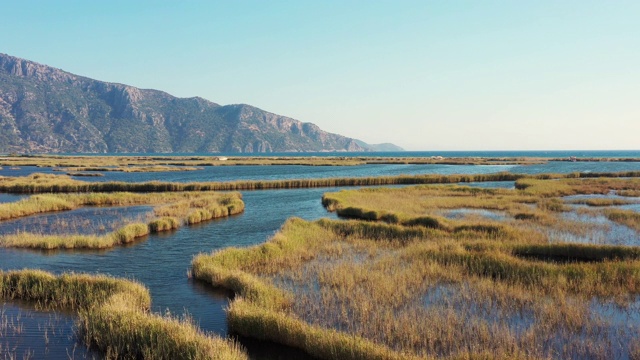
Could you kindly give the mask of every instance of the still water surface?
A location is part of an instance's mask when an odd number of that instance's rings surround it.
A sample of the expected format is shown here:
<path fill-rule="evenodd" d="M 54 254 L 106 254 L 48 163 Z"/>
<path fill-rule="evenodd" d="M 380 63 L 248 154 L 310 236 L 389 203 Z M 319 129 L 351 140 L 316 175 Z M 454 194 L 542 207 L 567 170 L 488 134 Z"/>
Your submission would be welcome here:
<path fill-rule="evenodd" d="M 509 172 L 529 174 L 544 173 L 601 172 L 640 171 L 640 162 L 549 162 L 544 164 L 530 165 L 436 165 L 429 164 L 423 165 L 392 164 L 347 166 L 304 166 L 292 165 L 258 166 L 251 165 L 243 166 L 207 166 L 195 171 L 150 173 L 101 172 L 104 177 L 76 177 L 80 180 L 95 182 L 117 181 L 140 182 L 158 180 L 172 182 L 223 181 L 268 180 L 322 178 L 387 176 L 431 174 L 482 174 L 502 172 Z M 0 170 L 0 176 L 23 176 L 34 173 L 46 173 L 61 174 L 50 169 L 31 166 L 13 170 L 6 167 Z"/>
<path fill-rule="evenodd" d="M 246 206 L 245 213 L 233 217 L 181 228 L 174 232 L 153 235 L 128 247 L 120 247 L 103 251 L 69 251 L 47 252 L 12 249 L 0 249 L 0 268 L 4 270 L 28 268 L 37 268 L 56 273 L 69 271 L 106 274 L 140 281 L 150 289 L 154 311 L 163 313 L 167 311 L 179 315 L 188 312 L 201 328 L 225 336 L 227 329 L 223 308 L 228 304 L 227 294 L 211 290 L 208 286 L 188 279 L 187 274 L 192 257 L 196 254 L 232 246 L 248 246 L 263 242 L 275 233 L 288 217 L 295 216 L 310 220 L 326 217 L 335 218 L 335 214 L 326 212 L 319 201 L 325 189 L 303 190 L 281 190 L 245 192 L 243 196 Z M 48 358 L 66 358 L 66 353 L 56 354 L 53 350 L 48 353 Z M 41 336 L 34 340 L 41 343 Z"/>

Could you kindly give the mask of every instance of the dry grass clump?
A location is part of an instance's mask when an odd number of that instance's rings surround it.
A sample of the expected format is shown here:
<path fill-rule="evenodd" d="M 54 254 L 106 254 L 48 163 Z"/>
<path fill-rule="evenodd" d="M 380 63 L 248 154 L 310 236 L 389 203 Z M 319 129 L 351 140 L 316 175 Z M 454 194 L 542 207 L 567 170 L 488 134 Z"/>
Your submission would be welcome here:
<path fill-rule="evenodd" d="M 621 199 L 599 198 L 591 198 L 589 199 L 581 199 L 569 201 L 570 204 L 580 204 L 594 207 L 615 206 L 633 204 L 637 202 Z"/>
<path fill-rule="evenodd" d="M 56 249 L 103 249 L 126 244 L 146 236 L 150 233 L 151 224 L 137 223 L 126 225 L 114 232 L 103 235 L 46 235 L 30 233 L 20 233 L 0 236 L 0 246 L 5 247 L 25 248 L 49 250 Z"/>
<path fill-rule="evenodd" d="M 104 276 L 68 274 L 57 276 L 38 270 L 20 270 L 22 271 L 0 272 L 0 299 L 28 301 L 46 309 L 72 309 L 78 311 L 80 318 L 79 323 L 82 336 L 87 345 L 95 347 L 104 352 L 107 358 L 202 359 L 248 359 L 236 343 L 204 334 L 188 321 L 182 321 L 171 317 L 152 314 L 148 311 L 151 300 L 148 290 L 138 283 Z"/>
<path fill-rule="evenodd" d="M 154 233 L 173 230 L 178 228 L 180 225 L 180 221 L 175 217 L 163 217 L 152 221 L 148 224 L 150 232 Z"/>
<path fill-rule="evenodd" d="M 608 209 L 604 211 L 608 219 L 627 226 L 636 230 L 640 232 L 640 213 L 635 212 L 630 210 L 614 209 Z"/>
<path fill-rule="evenodd" d="M 12 300 L 23 300 L 33 303 L 46 309 L 51 308 L 66 308 L 74 310 L 87 309 L 102 301 L 109 296 L 115 293 L 125 292 L 129 294 L 132 307 L 149 308 L 151 300 L 148 292 L 141 284 L 105 276 L 96 276 L 80 274 L 65 274 L 58 276 L 39 270 L 22 270 L 5 272 L 0 271 L 0 295 L 3 299 Z"/>
<path fill-rule="evenodd" d="M 634 173 L 626 173 L 632 178 L 626 178 L 624 173 L 618 173 L 622 176 L 599 176 L 600 174 L 579 174 L 584 178 L 577 179 L 571 178 L 559 179 L 555 181 L 549 181 L 546 179 L 541 179 L 525 178 L 516 180 L 516 189 L 523 190 L 524 193 L 534 195 L 545 197 L 554 197 L 583 194 L 607 194 L 613 191 L 619 192 L 640 191 L 640 179 L 635 178 Z"/>
<path fill-rule="evenodd" d="M 244 204 L 239 193 L 224 194 L 211 192 L 200 193 L 186 192 L 176 192 L 172 193 L 155 193 L 145 194 L 123 193 L 58 194 L 54 195 L 35 195 L 14 203 L 0 204 L 0 220 L 16 218 L 46 212 L 71 210 L 83 206 L 107 205 L 112 206 L 152 204 L 157 205 L 153 212 L 157 218 L 147 223 L 135 223 L 126 225 L 115 231 L 104 235 L 51 235 L 31 233 L 22 233 L 0 236 L 0 246 L 42 249 L 103 249 L 132 242 L 149 234 L 176 229 L 182 224 L 190 225 L 215 218 L 230 216 L 244 211 Z"/>
<path fill-rule="evenodd" d="M 128 166 L 106 167 L 84 167 L 86 166 L 75 167 L 57 168 L 53 171 L 63 171 L 72 176 L 78 176 L 80 172 L 125 172 L 129 173 L 150 172 L 172 172 L 191 171 L 202 170 L 203 168 L 199 167 L 177 166 L 170 166 L 155 165 L 151 166 Z"/>
<path fill-rule="evenodd" d="M 628 197 L 640 197 L 640 190 L 620 190 L 616 192 L 618 195 Z"/>

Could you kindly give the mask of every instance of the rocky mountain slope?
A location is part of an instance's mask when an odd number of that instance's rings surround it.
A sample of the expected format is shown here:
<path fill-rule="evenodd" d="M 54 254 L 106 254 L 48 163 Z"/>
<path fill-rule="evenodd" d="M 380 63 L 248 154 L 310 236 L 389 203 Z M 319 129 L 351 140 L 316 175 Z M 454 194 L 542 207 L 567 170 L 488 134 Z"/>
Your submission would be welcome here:
<path fill-rule="evenodd" d="M 201 98 L 178 98 L 157 90 L 140 89 L 130 86 L 94 80 L 30 61 L 0 53 L 0 153 L 16 152 L 21 153 L 148 153 L 236 152 L 241 153 L 277 152 L 354 151 L 375 151 L 377 146 L 323 131 L 318 126 L 275 114 L 244 104 L 223 106 Z"/>

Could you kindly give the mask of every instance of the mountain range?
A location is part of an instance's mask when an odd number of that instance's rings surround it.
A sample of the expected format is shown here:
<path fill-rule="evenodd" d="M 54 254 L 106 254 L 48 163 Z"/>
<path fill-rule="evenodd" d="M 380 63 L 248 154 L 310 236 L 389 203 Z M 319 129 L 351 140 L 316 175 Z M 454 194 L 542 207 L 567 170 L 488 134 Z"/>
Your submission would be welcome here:
<path fill-rule="evenodd" d="M 220 105 L 199 97 L 179 98 L 159 90 L 143 89 L 121 84 L 104 82 L 72 74 L 59 69 L 0 53 L 0 153 L 228 153 L 309 152 L 344 151 L 403 151 L 393 144 L 370 145 L 359 140 L 323 131 L 317 125 L 274 114 L 246 104 Z"/>

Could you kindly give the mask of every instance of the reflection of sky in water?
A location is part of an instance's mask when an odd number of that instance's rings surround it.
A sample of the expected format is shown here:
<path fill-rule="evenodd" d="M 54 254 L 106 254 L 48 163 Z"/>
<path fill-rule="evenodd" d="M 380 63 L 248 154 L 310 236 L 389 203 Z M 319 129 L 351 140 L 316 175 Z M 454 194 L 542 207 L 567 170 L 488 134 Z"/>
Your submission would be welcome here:
<path fill-rule="evenodd" d="M 26 232 L 51 235 L 68 234 L 81 234 L 85 235 L 98 234 L 104 234 L 117 229 L 129 223 L 141 221 L 146 222 L 147 216 L 152 214 L 152 207 L 148 206 L 131 206 L 129 207 L 85 207 L 69 211 L 53 212 L 41 214 L 10 220 L 0 222 L 0 234 L 10 234 L 20 232 Z"/>
<path fill-rule="evenodd" d="M 540 227 L 541 231 L 545 232 L 553 242 L 562 242 L 596 244 L 623 245 L 640 246 L 640 233 L 628 227 L 612 221 L 601 215 L 583 215 L 572 212 L 567 212 L 560 215 L 566 220 L 582 223 L 589 227 L 586 235 L 577 234 L 567 231 L 560 230 L 547 227 Z"/>
<path fill-rule="evenodd" d="M 609 208 L 616 209 L 631 210 L 636 212 L 640 212 L 640 198 L 636 197 L 629 197 L 621 196 L 614 193 L 616 192 L 612 192 L 608 194 L 598 194 L 578 195 L 574 195 L 562 197 L 562 199 L 569 203 L 573 201 L 578 201 L 592 199 L 605 199 L 620 200 L 626 202 L 632 202 L 629 204 L 619 205 L 615 205 L 604 207 L 598 207 L 601 208 Z M 576 207 L 590 207 L 589 205 L 583 204 L 568 204 Z"/>
<path fill-rule="evenodd" d="M 547 336 L 542 342 L 544 350 L 554 354 L 575 355 L 579 357 L 583 343 L 596 344 L 611 351 L 612 358 L 629 358 L 629 345 L 636 339 L 640 338 L 640 296 L 625 306 L 618 305 L 609 300 L 592 299 L 587 305 L 589 318 L 596 334 L 588 334 L 586 329 L 576 330 L 560 326 L 551 328 L 545 331 Z M 506 326 L 513 335 L 520 337 L 534 326 L 545 326 L 536 317 L 536 313 L 531 305 L 520 306 L 500 306 L 498 301 L 481 302 L 474 300 L 473 289 L 466 284 L 441 284 L 432 287 L 422 296 L 421 303 L 425 308 L 433 309 L 452 310 L 457 314 L 469 320 L 479 319 L 488 323 L 491 329 L 495 326 Z M 580 303 L 580 300 L 568 298 L 564 301 Z"/>
<path fill-rule="evenodd" d="M 27 197 L 27 195 L 20 195 L 8 194 L 0 193 L 0 204 L 5 203 L 17 202 L 18 201 L 22 199 Z"/>
<path fill-rule="evenodd" d="M 640 296 L 637 296 L 627 304 L 620 305 L 612 301 L 601 301 L 596 298 L 592 299 L 590 306 L 590 309 L 594 315 L 600 318 L 613 326 L 622 326 L 631 328 L 635 328 L 637 334 L 640 330 Z"/>
<path fill-rule="evenodd" d="M 482 209 L 460 208 L 444 211 L 442 212 L 445 217 L 451 219 L 462 219 L 470 217 L 480 217 L 492 220 L 500 221 L 509 219 L 503 212 Z"/>
<path fill-rule="evenodd" d="M 640 212 L 640 203 L 636 203 L 638 204 L 632 204 L 622 205 L 615 208 L 618 208 L 626 210 L 631 210 L 636 212 Z"/>
<path fill-rule="evenodd" d="M 469 292 L 474 293 L 467 284 L 462 285 L 456 284 L 437 284 L 429 289 L 422 297 L 422 305 L 426 308 L 433 308 L 452 309 L 457 313 L 464 316 L 480 318 L 492 325 L 506 325 L 510 331 L 521 336 L 531 326 L 535 323 L 535 316 L 533 310 L 525 307 L 521 309 L 510 309 L 501 307 L 495 302 L 491 302 L 485 303 L 473 300 L 473 297 L 468 296 Z"/>
<path fill-rule="evenodd" d="M 636 296 L 637 297 L 626 305 L 619 305 L 612 301 L 608 300 L 599 300 L 595 298 L 590 302 L 589 310 L 591 314 L 591 318 L 601 322 L 600 337 L 604 340 L 612 344 L 617 344 L 628 347 L 634 344 L 640 337 L 640 297 Z M 609 357 L 615 359 L 621 359 L 630 358 L 628 349 L 617 347 Z"/>
<path fill-rule="evenodd" d="M 515 187 L 515 182 L 513 181 L 491 181 L 487 182 L 477 182 L 461 183 L 457 183 L 457 185 L 464 186 L 483 188 L 493 188 L 514 189 Z"/>
<path fill-rule="evenodd" d="M 570 201 L 582 200 L 595 199 L 611 199 L 627 201 L 640 201 L 640 199 L 632 197 L 626 197 L 618 195 L 614 192 L 610 192 L 609 194 L 587 194 L 573 195 L 562 197 L 563 200 Z"/>
<path fill-rule="evenodd" d="M 4 324 L 0 326 L 0 358 L 5 359 L 82 359 L 103 358 L 101 354 L 90 351 L 81 344 L 75 333 L 75 316 L 69 313 L 36 311 L 32 306 L 20 303 L 0 303 L 0 320 Z"/>

